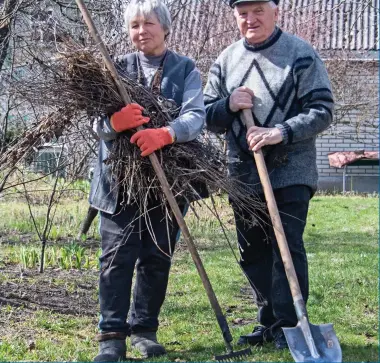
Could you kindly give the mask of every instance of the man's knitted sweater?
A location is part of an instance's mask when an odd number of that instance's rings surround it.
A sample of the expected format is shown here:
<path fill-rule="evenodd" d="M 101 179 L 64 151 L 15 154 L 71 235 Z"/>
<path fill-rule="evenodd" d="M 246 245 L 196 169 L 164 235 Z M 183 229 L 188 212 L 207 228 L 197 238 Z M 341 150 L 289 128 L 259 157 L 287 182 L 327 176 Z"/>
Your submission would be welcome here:
<path fill-rule="evenodd" d="M 331 124 L 333 115 L 333 99 L 329 79 L 323 62 L 311 46 L 301 39 L 276 28 L 271 37 L 261 44 L 252 46 L 243 38 L 224 50 L 210 69 L 208 81 L 204 92 L 207 115 L 206 120 L 207 128 L 216 133 L 226 133 L 230 175 L 244 182 L 250 191 L 262 193 L 262 189 L 256 166 L 246 140 L 246 130 L 239 113 L 232 113 L 229 107 L 229 96 L 237 87 L 246 86 L 253 90 L 254 94 L 252 113 L 256 125 L 263 127 L 279 127 L 284 137 L 282 144 L 264 147 L 264 153 L 273 188 L 276 189 L 299 184 L 307 185 L 316 191 L 318 176 L 316 162 L 316 148 L 315 143 L 316 135 L 324 130 Z"/>

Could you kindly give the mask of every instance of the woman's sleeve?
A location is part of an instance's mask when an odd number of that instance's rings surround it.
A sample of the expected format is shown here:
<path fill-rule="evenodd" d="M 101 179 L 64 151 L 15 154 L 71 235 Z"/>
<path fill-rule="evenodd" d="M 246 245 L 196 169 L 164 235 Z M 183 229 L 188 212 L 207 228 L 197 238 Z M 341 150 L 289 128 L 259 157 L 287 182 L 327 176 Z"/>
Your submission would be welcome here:
<path fill-rule="evenodd" d="M 180 113 L 178 117 L 170 123 L 170 125 L 174 131 L 177 142 L 181 143 L 193 140 L 200 134 L 204 126 L 205 120 L 205 110 L 202 89 L 202 84 L 200 72 L 196 67 L 186 76 L 184 91 Z"/>
<path fill-rule="evenodd" d="M 118 133 L 111 127 L 109 117 L 106 116 L 102 116 L 95 120 L 94 126 L 94 130 L 102 141 L 111 141 L 117 138 Z"/>

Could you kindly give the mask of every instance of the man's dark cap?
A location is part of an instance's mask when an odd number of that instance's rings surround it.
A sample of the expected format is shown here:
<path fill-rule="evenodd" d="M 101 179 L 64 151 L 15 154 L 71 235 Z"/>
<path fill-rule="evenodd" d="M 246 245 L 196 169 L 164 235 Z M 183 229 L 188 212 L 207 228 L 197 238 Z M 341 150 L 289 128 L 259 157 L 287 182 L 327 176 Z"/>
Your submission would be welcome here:
<path fill-rule="evenodd" d="M 277 5 L 279 4 L 279 0 L 230 0 L 229 3 L 230 7 L 234 8 L 236 4 L 242 3 L 255 2 L 267 2 L 272 1 Z"/>

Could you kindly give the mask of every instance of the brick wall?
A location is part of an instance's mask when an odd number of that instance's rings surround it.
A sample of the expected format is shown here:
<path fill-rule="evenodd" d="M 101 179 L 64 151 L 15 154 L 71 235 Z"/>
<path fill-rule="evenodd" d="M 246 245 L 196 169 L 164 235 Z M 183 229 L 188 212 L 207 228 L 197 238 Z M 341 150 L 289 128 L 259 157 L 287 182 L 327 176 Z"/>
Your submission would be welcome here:
<path fill-rule="evenodd" d="M 342 136 L 338 136 L 333 133 L 328 132 L 317 138 L 317 163 L 320 177 L 327 176 L 333 176 L 342 175 L 342 169 L 339 169 L 329 166 L 328 154 L 332 152 L 343 151 L 353 151 L 358 150 L 377 151 L 379 146 L 378 134 L 378 130 L 373 129 L 371 130 L 368 129 L 368 134 L 366 142 L 359 142 Z M 348 168 L 348 173 L 357 176 L 377 176 L 379 171 L 378 166 L 357 166 Z"/>
<path fill-rule="evenodd" d="M 368 64 L 363 63 L 358 66 L 358 73 L 345 74 L 348 91 L 342 90 L 336 92 L 340 98 L 351 93 L 351 98 L 356 96 L 355 102 L 365 105 L 357 108 L 349 108 L 345 112 L 339 111 L 340 106 L 350 102 L 346 99 L 344 100 L 334 97 L 338 108 L 336 118 L 340 120 L 335 123 L 327 130 L 317 138 L 317 163 L 320 177 L 320 181 L 326 180 L 330 180 L 330 186 L 334 186 L 341 187 L 342 181 L 343 168 L 339 169 L 329 166 L 328 153 L 339 151 L 352 151 L 359 150 L 378 151 L 379 147 L 378 116 L 378 106 L 379 98 L 378 83 L 379 77 L 378 64 L 372 65 L 372 69 L 369 69 Z M 354 178 L 358 181 L 371 178 L 374 179 L 378 177 L 379 173 L 379 166 L 353 166 L 347 168 L 348 183 Z M 373 185 L 378 184 L 374 180 Z"/>

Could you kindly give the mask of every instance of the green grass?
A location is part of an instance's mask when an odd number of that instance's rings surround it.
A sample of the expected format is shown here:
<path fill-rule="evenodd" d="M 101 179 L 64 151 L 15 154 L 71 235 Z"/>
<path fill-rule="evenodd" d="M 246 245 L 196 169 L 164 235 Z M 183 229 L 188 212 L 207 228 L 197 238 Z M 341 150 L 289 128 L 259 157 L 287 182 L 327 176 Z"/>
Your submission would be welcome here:
<path fill-rule="evenodd" d="M 0 235 L 8 235 L 10 241 L 17 241 L 26 234 L 28 238 L 27 242 L 34 241 L 38 239 L 29 211 L 24 201 L 20 200 L 9 202 L 0 202 Z M 82 199 L 77 202 L 65 199 L 59 204 L 54 220 L 54 222 L 49 239 L 55 241 L 61 238 L 74 238 L 77 234 L 81 223 L 87 211 L 88 205 L 87 201 Z M 37 225 L 40 231 L 45 224 L 46 214 L 46 205 L 32 205 L 32 211 Z M 96 221 L 91 227 L 88 236 L 95 238 L 99 238 L 97 223 Z"/>
<path fill-rule="evenodd" d="M 309 260 L 310 292 L 308 307 L 310 321 L 314 324 L 333 323 L 342 347 L 344 362 L 375 362 L 379 361 L 378 348 L 378 224 L 378 198 L 317 196 L 312 200 L 305 236 L 305 242 Z M 174 258 L 167 296 L 160 318 L 159 340 L 167 347 L 168 355 L 155 361 L 211 361 L 214 355 L 224 353 L 223 340 L 199 277 L 182 241 Z M 94 339 L 96 333 L 97 311 L 95 307 L 94 316 L 78 316 L 58 314 L 43 310 L 32 311 L 18 307 L 0 306 L 0 325 L 4 327 L 0 341 L 0 361 L 90 361 L 96 353 L 97 345 Z M 218 226 L 206 210 L 198 211 L 199 221 L 191 213 L 186 220 L 197 242 L 201 256 L 221 305 L 226 314 L 235 343 L 240 334 L 249 332 L 254 324 L 241 325 L 255 318 L 256 309 L 247 296 L 242 295 L 241 289 L 247 287 L 247 283 L 233 257 Z M 38 247 L 33 231 L 25 227 L 28 218 L 25 206 L 16 203 L 10 208 L 5 204 L 0 204 L 0 228 L 2 232 L 0 251 L 1 284 L 8 283 L 20 284 L 23 280 L 8 272 L 14 264 L 22 264 L 17 259 L 22 248 L 31 249 Z M 64 204 L 57 215 L 61 232 L 49 243 L 59 252 L 66 240 L 71 240 L 76 233 L 87 207 L 86 201 L 77 203 L 71 202 Z M 90 274 L 96 282 L 96 265 L 86 270 L 61 273 L 62 267 L 53 265 L 45 273 L 44 281 L 52 281 L 70 294 L 78 294 L 78 284 Z M 289 362 L 293 359 L 288 351 L 276 352 L 271 344 L 253 349 L 253 355 L 245 359 L 246 361 L 277 362 Z M 225 206 L 222 214 L 228 228 L 228 234 L 234 245 L 236 241 L 231 211 Z M 85 252 L 94 262 L 97 249 L 84 243 Z M 9 216 L 10 211 L 18 218 L 23 218 L 24 226 Z M 138 353 L 130 350 L 128 345 L 128 357 L 138 357 Z M 38 276 L 30 279 L 32 285 L 41 283 Z M 98 239 L 95 225 L 90 236 Z M 227 203 L 219 200 L 220 208 Z M 91 294 L 96 297 L 95 286 Z"/>

